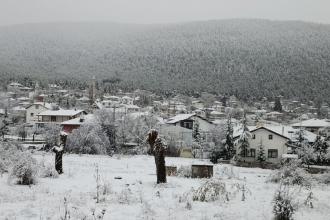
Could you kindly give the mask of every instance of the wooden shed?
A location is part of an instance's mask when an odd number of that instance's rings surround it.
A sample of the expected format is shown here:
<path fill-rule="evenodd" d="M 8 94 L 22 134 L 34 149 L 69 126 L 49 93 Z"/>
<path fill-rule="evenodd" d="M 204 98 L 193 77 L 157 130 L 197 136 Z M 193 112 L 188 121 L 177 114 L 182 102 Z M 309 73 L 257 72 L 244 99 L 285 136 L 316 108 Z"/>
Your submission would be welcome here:
<path fill-rule="evenodd" d="M 209 178 L 213 176 L 213 165 L 209 165 L 201 164 L 199 165 L 192 165 L 192 178 Z"/>

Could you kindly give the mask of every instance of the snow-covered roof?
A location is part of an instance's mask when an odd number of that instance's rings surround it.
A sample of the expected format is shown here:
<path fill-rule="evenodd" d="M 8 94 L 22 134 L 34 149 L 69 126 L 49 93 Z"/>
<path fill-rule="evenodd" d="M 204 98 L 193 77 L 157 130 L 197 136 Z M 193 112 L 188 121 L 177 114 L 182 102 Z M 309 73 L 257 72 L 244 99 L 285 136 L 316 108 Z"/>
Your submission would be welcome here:
<path fill-rule="evenodd" d="M 134 99 L 128 96 L 123 96 L 122 99 L 125 99 L 132 100 Z"/>
<path fill-rule="evenodd" d="M 310 120 L 306 120 L 296 123 L 292 124 L 293 127 L 329 127 L 330 125 L 330 121 L 328 121 L 324 119 L 308 119 Z"/>
<path fill-rule="evenodd" d="M 58 88 L 59 86 L 55 84 L 49 84 L 47 85 L 51 88 Z"/>
<path fill-rule="evenodd" d="M 82 118 L 78 117 L 73 119 L 62 122 L 61 125 L 82 125 L 83 123 L 90 122 L 94 117 L 94 115 L 93 114 L 90 114 L 86 115 L 83 117 L 83 120 L 81 120 Z"/>
<path fill-rule="evenodd" d="M 225 113 L 217 111 L 211 111 L 210 114 L 213 115 L 225 115 Z"/>
<path fill-rule="evenodd" d="M 79 97 L 78 101 L 86 101 L 90 100 L 88 97 L 84 96 L 80 98 Z"/>
<path fill-rule="evenodd" d="M 134 119 L 144 116 L 148 116 L 149 114 L 149 112 L 132 112 L 134 113 L 129 113 L 128 116 L 133 119 Z"/>
<path fill-rule="evenodd" d="M 24 107 L 20 106 L 15 106 L 17 107 L 13 107 L 12 110 L 17 111 L 26 111 L 26 109 Z"/>
<path fill-rule="evenodd" d="M 298 155 L 296 154 L 282 154 L 282 158 L 287 158 L 294 159 L 298 159 Z"/>
<path fill-rule="evenodd" d="M 17 98 L 17 100 L 24 101 L 31 100 L 27 97 L 21 97 Z"/>
<path fill-rule="evenodd" d="M 58 110 L 47 110 L 38 114 L 40 116 L 73 116 L 78 114 L 82 112 L 84 112 L 84 110 L 67 110 L 62 109 Z"/>
<path fill-rule="evenodd" d="M 193 116 L 195 116 L 195 114 L 180 114 L 178 115 L 177 115 L 173 117 L 168 119 L 166 123 L 169 124 L 174 124 L 180 121 L 189 119 L 190 118 Z"/>
<path fill-rule="evenodd" d="M 256 112 L 254 113 L 267 113 L 267 110 L 263 109 L 259 109 L 254 111 Z"/>
<path fill-rule="evenodd" d="M 28 87 L 23 87 L 20 89 L 25 90 L 32 90 L 32 88 Z"/>
<path fill-rule="evenodd" d="M 283 113 L 275 111 L 267 113 L 267 115 L 282 115 Z"/>
<path fill-rule="evenodd" d="M 9 84 L 9 86 L 16 87 L 23 87 L 23 85 L 19 83 L 15 82 L 13 82 Z"/>
<path fill-rule="evenodd" d="M 51 109 L 52 108 L 52 104 L 51 103 L 41 102 L 33 102 L 35 103 L 31 104 L 25 108 L 28 108 L 34 105 L 39 105 L 43 106 L 48 109 Z"/>
<path fill-rule="evenodd" d="M 128 109 L 139 109 L 141 108 L 136 105 L 124 105 L 122 106 Z"/>

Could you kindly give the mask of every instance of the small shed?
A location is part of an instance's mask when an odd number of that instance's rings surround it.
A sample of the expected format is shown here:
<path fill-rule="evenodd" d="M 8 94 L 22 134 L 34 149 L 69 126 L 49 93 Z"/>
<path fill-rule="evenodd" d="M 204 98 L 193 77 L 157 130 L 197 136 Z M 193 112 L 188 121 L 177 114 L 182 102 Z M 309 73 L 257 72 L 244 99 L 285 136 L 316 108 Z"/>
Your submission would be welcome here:
<path fill-rule="evenodd" d="M 195 165 L 197 164 L 193 165 L 192 166 L 192 178 L 211 178 L 213 175 L 213 165 L 201 164 Z"/>

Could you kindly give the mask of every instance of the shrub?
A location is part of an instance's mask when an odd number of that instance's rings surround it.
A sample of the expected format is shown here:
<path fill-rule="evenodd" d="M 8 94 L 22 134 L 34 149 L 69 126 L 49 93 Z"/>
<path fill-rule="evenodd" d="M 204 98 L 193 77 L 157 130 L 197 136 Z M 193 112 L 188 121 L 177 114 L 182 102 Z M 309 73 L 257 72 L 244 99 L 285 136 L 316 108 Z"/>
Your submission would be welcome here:
<path fill-rule="evenodd" d="M 177 176 L 182 177 L 190 178 L 192 175 L 192 173 L 191 166 L 180 166 L 177 171 Z"/>
<path fill-rule="evenodd" d="M 54 166 L 50 164 L 45 164 L 47 165 L 42 164 L 40 167 L 41 171 L 40 169 L 40 176 L 44 178 L 58 178 L 59 175 L 57 171 L 56 171 Z"/>
<path fill-rule="evenodd" d="M 293 219 L 293 215 L 296 210 L 295 205 L 293 201 L 293 199 L 289 192 L 289 189 L 286 187 L 279 186 L 281 187 L 276 191 L 275 196 L 273 202 L 274 202 L 273 211 L 273 212 L 275 216 L 275 220 L 289 220 Z"/>
<path fill-rule="evenodd" d="M 316 178 L 317 181 L 324 184 L 330 184 L 330 172 L 328 172 L 326 173 L 317 175 Z"/>
<path fill-rule="evenodd" d="M 20 160 L 20 152 L 21 154 L 20 146 L 14 143 L 7 143 L 1 142 L 0 145 L 0 174 L 7 172 L 8 172 L 15 163 Z"/>
<path fill-rule="evenodd" d="M 36 184 L 37 165 L 37 161 L 33 158 L 32 157 L 30 153 L 24 152 L 20 154 L 20 160 L 15 163 L 11 169 L 10 173 L 9 180 L 14 179 L 16 179 L 17 183 L 17 184 L 26 185 Z"/>
<path fill-rule="evenodd" d="M 193 201 L 199 201 L 204 202 L 215 201 L 221 199 L 226 200 L 228 194 L 226 190 L 226 184 L 217 179 L 211 179 L 207 181 L 196 190 L 193 191 L 193 197 L 192 195 Z"/>
<path fill-rule="evenodd" d="M 131 189 L 127 187 L 127 188 L 124 189 L 118 194 L 117 201 L 122 204 L 130 204 L 133 200 L 133 195 Z"/>
<path fill-rule="evenodd" d="M 210 157 L 210 161 L 214 164 L 218 163 L 218 160 L 221 158 L 222 154 L 219 150 L 217 150 L 213 149 L 211 152 Z"/>
<path fill-rule="evenodd" d="M 111 185 L 109 181 L 103 181 L 103 182 L 100 187 L 100 191 L 102 195 L 108 195 L 112 193 Z"/>
<path fill-rule="evenodd" d="M 217 172 L 219 176 L 223 178 L 234 179 L 239 179 L 239 173 L 235 171 L 234 170 L 234 166 L 230 166 L 232 165 L 228 166 L 221 166 L 218 170 Z"/>
<path fill-rule="evenodd" d="M 309 188 L 311 187 L 311 178 L 309 174 L 302 168 L 300 167 L 300 163 L 296 161 L 293 161 L 283 165 L 280 169 L 271 175 L 270 176 L 267 181 L 277 183 L 281 183 L 285 185 L 298 185 L 303 186 Z"/>
<path fill-rule="evenodd" d="M 68 134 L 66 149 L 67 151 L 72 153 L 87 154 L 105 154 L 107 153 L 107 149 L 110 145 L 109 139 L 108 138 L 105 133 L 100 126 L 96 124 L 88 123 L 89 124 L 85 124 L 78 129 L 75 129 L 69 136 Z"/>

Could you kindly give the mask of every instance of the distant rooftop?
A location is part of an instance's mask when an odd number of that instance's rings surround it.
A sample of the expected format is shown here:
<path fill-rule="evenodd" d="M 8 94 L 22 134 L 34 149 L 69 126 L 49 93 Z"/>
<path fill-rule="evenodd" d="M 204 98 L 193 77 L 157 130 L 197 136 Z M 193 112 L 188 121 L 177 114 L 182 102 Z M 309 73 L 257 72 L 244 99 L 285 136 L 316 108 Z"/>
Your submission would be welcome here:
<path fill-rule="evenodd" d="M 74 116 L 82 112 L 84 112 L 84 110 L 67 110 L 61 109 L 59 110 L 47 110 L 38 114 L 38 116 Z"/>
<path fill-rule="evenodd" d="M 166 123 L 169 124 L 174 124 L 180 121 L 188 119 L 193 116 L 195 116 L 195 114 L 181 114 L 177 115 L 173 117 L 168 119 Z"/>
<path fill-rule="evenodd" d="M 308 119 L 310 120 L 306 120 L 296 123 L 292 124 L 293 127 L 330 127 L 330 121 L 325 119 Z"/>

